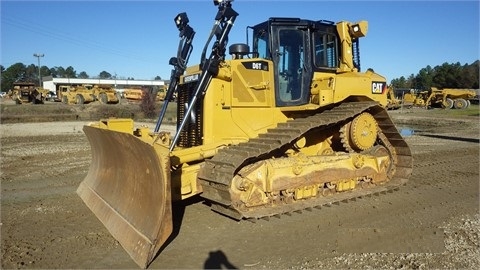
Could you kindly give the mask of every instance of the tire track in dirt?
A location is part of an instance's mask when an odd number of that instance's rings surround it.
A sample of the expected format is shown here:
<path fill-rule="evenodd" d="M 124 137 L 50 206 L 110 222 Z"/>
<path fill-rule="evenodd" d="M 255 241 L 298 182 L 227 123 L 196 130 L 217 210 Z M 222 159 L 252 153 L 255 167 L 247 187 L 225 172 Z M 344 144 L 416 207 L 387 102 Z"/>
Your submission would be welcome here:
<path fill-rule="evenodd" d="M 203 268 L 206 261 L 219 254 L 238 268 L 272 269 L 367 268 L 479 268 L 479 236 L 478 200 L 479 180 L 478 165 L 479 151 L 478 143 L 459 140 L 463 138 L 478 137 L 478 118 L 467 121 L 463 119 L 452 135 L 453 120 L 427 127 L 441 135 L 449 135 L 451 139 L 428 137 L 417 135 L 407 138 L 414 156 L 414 169 L 410 181 L 396 192 L 384 195 L 368 197 L 322 209 L 256 223 L 236 222 L 212 212 L 200 201 L 183 202 L 175 205 L 177 214 L 181 220 L 174 238 L 152 264 L 152 268 L 172 269 L 177 268 Z M 36 127 L 45 129 L 54 127 L 47 135 L 2 137 L 2 158 L 1 171 L 2 183 L 1 240 L 2 268 L 137 268 L 135 264 L 74 192 L 85 176 L 91 159 L 88 143 L 82 133 L 75 133 L 71 125 L 61 129 L 61 123 Z M 428 233 L 444 229 L 444 251 L 436 253 L 427 251 L 428 244 L 435 248 L 435 242 L 424 242 L 426 248 L 415 253 L 342 252 L 337 245 L 337 240 L 350 240 L 361 251 L 369 251 L 361 238 L 344 239 L 342 233 L 354 231 L 371 233 L 376 229 L 394 233 L 394 239 L 402 238 L 402 245 L 420 242 L 408 230 L 419 230 Z M 387 250 L 394 248 L 388 239 L 379 239 L 378 246 Z M 419 126 L 437 121 L 431 116 L 423 119 Z M 10 130 L 24 132 L 20 124 Z M 71 133 L 54 135 L 56 131 L 66 130 Z M 406 122 L 414 123 L 415 119 Z"/>

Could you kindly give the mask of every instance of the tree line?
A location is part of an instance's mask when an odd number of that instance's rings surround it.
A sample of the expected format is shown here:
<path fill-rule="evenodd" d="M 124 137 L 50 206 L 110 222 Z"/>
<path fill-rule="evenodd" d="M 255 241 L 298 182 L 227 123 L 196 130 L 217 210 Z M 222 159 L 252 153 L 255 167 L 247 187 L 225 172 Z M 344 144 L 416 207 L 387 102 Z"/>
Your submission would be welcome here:
<path fill-rule="evenodd" d="M 479 68 L 480 62 L 477 60 L 471 64 L 467 64 L 461 65 L 459 62 L 455 63 L 443 63 L 442 65 L 438 65 L 433 68 L 429 65 L 424 68 L 420 69 L 416 75 L 412 74 L 407 78 L 402 77 L 391 80 L 391 86 L 397 89 L 400 88 L 416 89 L 421 90 L 429 90 L 432 86 L 440 89 L 447 88 L 456 88 L 479 89 Z"/>
<path fill-rule="evenodd" d="M 419 71 L 416 75 L 412 74 L 407 78 L 403 77 L 392 79 L 390 84 L 395 88 L 403 88 L 425 90 L 435 87 L 440 89 L 447 88 L 458 88 L 479 89 L 479 68 L 480 62 L 477 60 L 471 64 L 461 65 L 459 62 L 455 63 L 444 63 L 433 68 L 429 65 Z M 1 91 L 6 92 L 13 88 L 13 82 L 31 82 L 38 85 L 39 81 L 38 76 L 38 67 L 33 64 L 27 66 L 22 63 L 16 63 L 7 68 L 0 65 L 1 79 Z M 47 68 L 47 66 L 41 66 L 40 71 L 40 76 L 51 76 L 55 78 L 90 78 L 90 76 L 85 71 L 77 72 L 72 66 Z M 106 71 L 102 71 L 97 76 L 91 78 L 107 79 L 113 79 L 116 77 Z M 161 80 L 161 76 L 156 76 L 154 80 Z M 130 77 L 126 80 L 135 80 Z"/>
<path fill-rule="evenodd" d="M 22 63 L 16 63 L 6 68 L 0 64 L 1 80 L 1 91 L 6 92 L 13 88 L 13 83 L 18 82 L 26 82 L 35 83 L 38 87 L 39 81 L 39 73 L 38 66 L 33 64 L 28 65 L 28 66 Z M 40 71 L 40 77 L 51 76 L 54 78 L 77 78 L 86 79 L 90 78 L 101 79 L 115 79 L 115 76 L 106 71 L 100 72 L 97 76 L 91 77 L 84 71 L 78 72 L 71 66 L 65 67 L 57 67 L 57 66 L 50 68 L 46 66 L 41 66 Z M 161 76 L 156 76 L 154 80 L 161 80 Z M 127 80 L 135 80 L 132 77 L 128 77 Z"/>

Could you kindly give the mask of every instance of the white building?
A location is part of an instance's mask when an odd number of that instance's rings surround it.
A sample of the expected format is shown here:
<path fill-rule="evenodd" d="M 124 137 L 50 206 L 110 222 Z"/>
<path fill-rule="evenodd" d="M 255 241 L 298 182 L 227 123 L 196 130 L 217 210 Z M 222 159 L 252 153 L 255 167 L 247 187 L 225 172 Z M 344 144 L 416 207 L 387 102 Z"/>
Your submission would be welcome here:
<path fill-rule="evenodd" d="M 106 85 L 112 85 L 117 91 L 122 92 L 126 88 L 134 86 L 165 86 L 165 80 L 136 80 L 114 79 L 92 79 L 70 78 L 54 78 L 50 76 L 42 77 L 43 84 L 43 88 L 51 91 L 56 93 L 59 85 L 78 85 L 89 84 L 93 85 L 97 84 Z"/>

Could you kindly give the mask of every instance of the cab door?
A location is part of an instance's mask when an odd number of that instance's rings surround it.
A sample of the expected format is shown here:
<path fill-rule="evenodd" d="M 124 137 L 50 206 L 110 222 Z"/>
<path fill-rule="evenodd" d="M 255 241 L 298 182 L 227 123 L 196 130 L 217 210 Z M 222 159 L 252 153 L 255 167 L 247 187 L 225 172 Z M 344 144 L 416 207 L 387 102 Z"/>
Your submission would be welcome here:
<path fill-rule="evenodd" d="M 306 27 L 287 25 L 274 25 L 272 28 L 272 55 L 275 68 L 276 104 L 277 107 L 302 105 L 308 103 L 312 76 L 311 64 L 309 55 L 310 49 L 308 31 Z"/>

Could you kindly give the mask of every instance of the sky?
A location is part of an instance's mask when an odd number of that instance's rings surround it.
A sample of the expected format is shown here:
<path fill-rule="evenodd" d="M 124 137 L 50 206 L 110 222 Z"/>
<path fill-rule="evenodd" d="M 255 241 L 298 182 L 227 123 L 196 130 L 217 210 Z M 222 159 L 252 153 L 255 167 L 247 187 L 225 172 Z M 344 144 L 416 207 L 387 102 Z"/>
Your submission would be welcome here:
<path fill-rule="evenodd" d="M 188 65 L 197 64 L 213 23 L 217 10 L 212 0 L 142 1 L 15 1 L 1 0 L 1 43 L 0 64 L 5 68 L 19 62 L 26 65 L 37 64 L 51 68 L 72 66 L 77 73 L 84 71 L 92 78 L 104 70 L 118 78 L 153 79 L 158 75 L 163 79 L 169 79 L 172 67 L 168 63 L 169 59 L 176 55 L 179 38 L 173 19 L 178 13 L 187 12 L 191 26 L 196 33 L 193 43 L 194 49 Z M 235 0 L 231 5 L 239 14 L 230 35 L 229 44 L 246 42 L 246 27 L 255 25 L 272 17 L 294 17 L 313 20 L 347 21 L 354 22 L 366 19 L 369 23 L 367 36 L 360 40 L 360 53 L 362 69 L 372 68 L 376 72 L 386 77 L 388 82 L 403 75 L 406 79 L 428 65 L 432 67 L 446 63 L 470 64 L 479 59 L 479 11 L 479 0 L 461 1 L 335 1 Z M 45 55 L 41 58 L 33 57 L 35 53 Z"/>

